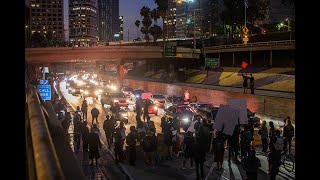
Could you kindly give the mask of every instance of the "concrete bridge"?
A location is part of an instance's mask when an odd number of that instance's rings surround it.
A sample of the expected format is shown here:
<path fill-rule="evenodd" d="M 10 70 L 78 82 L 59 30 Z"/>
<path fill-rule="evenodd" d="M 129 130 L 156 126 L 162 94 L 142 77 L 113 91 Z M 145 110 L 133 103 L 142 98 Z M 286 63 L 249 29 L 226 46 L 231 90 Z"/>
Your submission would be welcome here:
<path fill-rule="evenodd" d="M 79 62 L 96 61 L 113 62 L 123 60 L 137 61 L 142 60 L 150 60 L 159 59 L 163 58 L 163 47 L 143 46 L 98 46 L 96 47 L 69 47 L 47 48 L 28 48 L 25 50 L 26 64 L 47 63 L 70 62 Z M 199 58 L 200 50 L 196 50 L 196 54 L 193 54 L 193 48 L 181 48 L 177 47 L 177 54 L 175 58 Z"/>

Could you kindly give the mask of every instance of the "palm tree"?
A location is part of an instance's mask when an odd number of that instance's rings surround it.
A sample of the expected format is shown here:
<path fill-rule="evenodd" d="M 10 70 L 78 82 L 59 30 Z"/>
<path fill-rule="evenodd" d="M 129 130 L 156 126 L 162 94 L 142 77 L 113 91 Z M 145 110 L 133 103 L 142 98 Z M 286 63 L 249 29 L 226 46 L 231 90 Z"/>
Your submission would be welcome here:
<path fill-rule="evenodd" d="M 156 42 L 159 37 L 161 37 L 162 32 L 162 28 L 159 26 L 155 24 L 150 28 L 150 33 L 153 37 L 155 47 L 156 46 Z"/>
<path fill-rule="evenodd" d="M 145 38 L 147 41 L 148 43 L 149 39 L 149 27 L 151 26 L 152 22 L 150 16 L 150 8 L 146 6 L 143 6 L 140 12 L 140 15 L 143 16 L 143 17 L 142 23 L 144 28 L 143 32 L 141 27 L 141 31 L 144 35 L 145 33 Z"/>
<path fill-rule="evenodd" d="M 160 17 L 160 15 L 157 9 L 153 9 L 150 13 L 151 18 L 153 19 L 155 24 L 157 24 L 157 21 Z"/>
<path fill-rule="evenodd" d="M 137 38 L 139 38 L 139 36 L 138 31 L 139 33 L 138 29 L 140 25 L 141 22 L 138 20 L 137 21 L 136 19 L 135 24 L 137 27 Z"/>
<path fill-rule="evenodd" d="M 158 6 L 157 9 L 158 13 L 163 20 L 163 29 L 165 26 L 164 27 L 164 22 L 166 19 L 166 12 L 168 8 L 168 0 L 154 0 L 155 4 L 159 5 Z M 162 36 L 163 34 L 163 42 L 165 42 L 165 36 L 163 32 Z"/>

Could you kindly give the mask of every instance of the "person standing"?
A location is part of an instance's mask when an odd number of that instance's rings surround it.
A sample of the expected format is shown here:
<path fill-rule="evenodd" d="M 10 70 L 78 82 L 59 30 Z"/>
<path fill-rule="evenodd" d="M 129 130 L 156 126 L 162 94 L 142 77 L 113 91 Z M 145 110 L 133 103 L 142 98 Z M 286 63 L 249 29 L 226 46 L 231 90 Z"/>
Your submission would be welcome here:
<path fill-rule="evenodd" d="M 294 128 L 292 124 L 290 119 L 287 119 L 285 127 L 283 129 L 284 145 L 284 149 L 283 149 L 285 154 L 289 153 L 289 155 L 291 154 L 291 150 L 292 140 L 294 136 Z M 288 147 L 289 145 L 289 149 Z"/>
<path fill-rule="evenodd" d="M 245 131 L 241 134 L 241 138 L 242 152 L 242 157 L 244 157 L 248 156 L 248 152 L 249 153 L 251 149 L 251 145 L 252 137 L 250 130 L 250 126 L 246 125 L 245 127 Z"/>
<path fill-rule="evenodd" d="M 246 172 L 247 178 L 247 180 L 257 180 L 258 170 L 260 166 L 261 168 L 261 164 L 260 160 L 256 157 L 256 152 L 255 150 L 251 150 L 249 153 L 249 155 L 243 159 L 243 167 Z"/>
<path fill-rule="evenodd" d="M 136 156 L 136 142 L 137 136 L 135 128 L 135 126 L 130 126 L 130 132 L 127 136 L 126 138 L 126 142 L 128 146 L 129 154 L 129 164 L 133 166 L 135 166 Z"/>
<path fill-rule="evenodd" d="M 184 94 L 185 100 L 185 101 L 189 102 L 190 98 L 190 95 L 187 89 Z"/>
<path fill-rule="evenodd" d="M 87 121 L 83 121 L 82 124 L 81 132 L 83 144 L 83 152 L 88 152 L 88 146 L 89 144 L 88 145 L 89 140 L 89 136 L 90 132 L 89 134 L 89 129 L 87 125 Z"/>
<path fill-rule="evenodd" d="M 80 116 L 82 115 L 76 114 L 73 119 L 74 131 L 74 140 L 76 144 L 75 146 L 78 151 L 80 147 L 81 129 L 81 124 L 80 119 L 81 117 Z"/>
<path fill-rule="evenodd" d="M 100 136 L 96 133 L 94 128 L 91 128 L 91 132 L 89 136 L 89 160 L 91 160 L 90 166 L 91 165 L 93 165 L 93 159 L 95 159 L 96 165 L 98 165 L 98 161 L 97 161 L 100 156 L 99 151 L 99 147 L 100 149 L 102 145 L 101 144 L 99 137 Z"/>
<path fill-rule="evenodd" d="M 147 119 L 149 115 L 148 111 L 149 107 L 149 101 L 151 100 L 147 99 L 146 98 L 143 112 L 143 119 L 145 123 L 146 119 L 146 117 Z"/>
<path fill-rule="evenodd" d="M 277 173 L 278 175 L 280 164 L 281 166 L 281 152 L 276 150 L 274 146 L 271 146 L 270 149 L 270 151 L 268 155 L 269 170 L 270 180 L 275 180 L 276 178 Z"/>
<path fill-rule="evenodd" d="M 254 78 L 252 74 L 250 74 L 249 81 L 250 79 L 249 84 L 251 92 L 251 94 L 254 94 Z"/>
<path fill-rule="evenodd" d="M 93 125 L 95 118 L 98 125 L 99 123 L 98 122 L 99 110 L 95 107 L 91 110 L 92 120 L 92 125 Z"/>
<path fill-rule="evenodd" d="M 239 133 L 240 135 L 239 125 L 236 125 L 233 133 L 231 137 L 230 135 L 228 140 L 229 146 L 229 156 L 228 161 L 230 162 L 232 157 L 234 156 L 235 162 L 237 163 L 239 162 L 237 158 L 239 153 Z"/>
<path fill-rule="evenodd" d="M 248 85 L 248 78 L 249 80 L 248 76 L 247 76 L 244 74 L 242 74 L 243 80 L 243 85 L 244 93 L 247 93 Z"/>
<path fill-rule="evenodd" d="M 106 119 L 103 124 L 103 129 L 105 132 L 106 137 L 108 145 L 108 147 L 110 147 L 112 143 L 111 138 L 113 138 L 114 129 L 113 122 L 111 120 L 109 114 L 108 116 L 107 114 Z"/>
<path fill-rule="evenodd" d="M 156 144 L 155 139 L 153 137 L 153 132 L 149 130 L 148 129 L 147 133 L 142 142 L 143 151 L 144 151 L 145 164 L 153 166 L 154 164 L 154 152 Z"/>
<path fill-rule="evenodd" d="M 269 128 L 270 126 L 269 133 L 269 146 L 273 146 L 273 145 L 275 141 L 274 142 L 275 137 L 274 139 L 275 135 L 275 130 L 274 123 L 271 121 L 269 121 Z"/>
<path fill-rule="evenodd" d="M 184 144 L 184 158 L 183 165 L 182 169 L 185 169 L 186 168 L 185 164 L 186 166 L 186 162 L 189 158 L 190 160 L 191 169 L 193 169 L 193 165 L 194 157 L 193 159 L 194 153 L 193 155 L 195 146 L 195 140 L 193 136 L 193 133 L 191 131 L 187 131 L 187 133 L 185 133 L 185 136 L 183 144 Z"/>
<path fill-rule="evenodd" d="M 223 169 L 223 162 L 225 147 L 224 149 L 225 141 L 223 135 L 221 131 L 218 131 L 217 134 L 217 136 L 215 140 L 214 141 L 214 162 L 217 162 L 217 170 L 219 170 Z"/>
<path fill-rule="evenodd" d="M 261 127 L 258 131 L 258 133 L 261 137 L 262 142 L 262 146 L 263 150 L 262 151 L 266 153 L 268 148 L 268 131 L 266 125 L 266 121 L 263 121 Z"/>
<path fill-rule="evenodd" d="M 116 128 L 115 133 L 115 146 L 114 144 L 115 159 L 116 163 L 121 162 L 124 160 L 123 157 L 123 145 L 124 143 L 122 137 L 120 128 Z"/>
<path fill-rule="evenodd" d="M 82 102 L 82 105 L 81 109 L 83 117 L 83 119 L 87 120 L 87 113 L 88 105 L 86 100 L 85 98 Z"/>
<path fill-rule="evenodd" d="M 200 126 L 200 127 L 196 136 L 196 142 L 194 152 L 194 158 L 196 166 L 196 179 L 199 180 L 201 176 L 202 180 L 204 178 L 204 174 L 203 167 L 205 161 L 206 151 L 207 144 L 205 143 L 208 142 L 204 139 L 208 138 L 204 136 L 203 128 L 202 127 L 204 126 Z"/>

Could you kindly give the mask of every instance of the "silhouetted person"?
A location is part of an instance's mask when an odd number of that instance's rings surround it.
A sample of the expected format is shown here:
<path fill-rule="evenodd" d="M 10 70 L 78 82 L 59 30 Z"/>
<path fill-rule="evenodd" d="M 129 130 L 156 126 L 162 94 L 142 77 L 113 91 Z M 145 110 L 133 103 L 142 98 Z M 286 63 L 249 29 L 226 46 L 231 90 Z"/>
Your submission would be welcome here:
<path fill-rule="evenodd" d="M 98 109 L 94 107 L 91 111 L 92 119 L 92 123 L 93 125 L 95 118 L 98 125 L 99 124 L 98 121 L 99 110 Z"/>
<path fill-rule="evenodd" d="M 82 105 L 81 110 L 83 114 L 81 115 L 83 115 L 83 119 L 86 119 L 87 121 L 87 115 L 88 105 L 86 100 L 85 99 L 82 101 Z"/>
<path fill-rule="evenodd" d="M 247 93 L 248 85 L 248 78 L 249 80 L 248 76 L 247 76 L 243 74 L 242 73 L 243 81 L 243 85 L 244 93 Z"/>
<path fill-rule="evenodd" d="M 82 123 L 81 132 L 83 144 L 83 152 L 88 152 L 88 148 L 89 136 L 90 133 L 88 132 L 90 132 L 88 127 L 87 125 L 87 121 L 83 121 Z"/>
<path fill-rule="evenodd" d="M 255 150 L 251 150 L 249 153 L 249 155 L 243 159 L 243 167 L 246 172 L 247 178 L 247 180 L 257 180 L 258 170 L 260 166 L 261 168 L 261 163 L 259 159 L 257 158 L 255 154 L 256 154 Z"/>
<path fill-rule="evenodd" d="M 109 148 L 113 142 L 112 138 L 113 140 L 114 128 L 114 124 L 112 120 L 112 119 L 109 118 L 109 114 L 108 116 L 107 114 L 106 119 L 103 124 L 103 128 L 105 132 L 106 138 L 107 139 L 108 147 Z"/>
<path fill-rule="evenodd" d="M 131 126 L 130 128 L 130 132 L 127 136 L 126 138 L 126 142 L 128 146 L 129 154 L 129 164 L 133 166 L 135 166 L 136 156 L 136 146 L 137 134 L 135 128 L 135 126 Z"/>
<path fill-rule="evenodd" d="M 97 166 L 98 164 L 98 162 L 97 161 L 100 156 L 99 152 L 99 148 L 101 148 L 101 143 L 99 137 L 100 136 L 96 133 L 94 128 L 91 128 L 91 133 L 89 135 L 89 160 L 91 160 L 90 166 L 91 165 L 93 165 L 93 159 L 95 159 L 96 163 Z"/>
<path fill-rule="evenodd" d="M 254 94 L 254 78 L 252 74 L 250 74 L 249 81 L 250 79 L 249 83 L 251 92 L 251 94 Z"/>

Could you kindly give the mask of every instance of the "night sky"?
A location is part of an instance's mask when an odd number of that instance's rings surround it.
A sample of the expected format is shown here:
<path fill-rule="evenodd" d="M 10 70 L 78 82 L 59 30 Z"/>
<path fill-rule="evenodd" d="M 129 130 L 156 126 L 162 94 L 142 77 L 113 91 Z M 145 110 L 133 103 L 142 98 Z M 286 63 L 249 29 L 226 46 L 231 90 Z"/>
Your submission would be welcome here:
<path fill-rule="evenodd" d="M 154 0 L 120 0 L 120 10 L 119 14 L 120 16 L 124 16 L 124 41 L 128 41 L 128 28 L 129 30 L 129 36 L 130 40 L 137 38 L 137 28 L 135 25 L 135 21 L 138 20 L 142 21 L 142 18 L 140 14 L 140 10 L 143 6 L 147 6 L 151 9 L 156 8 L 157 6 L 154 2 Z M 158 19 L 158 25 L 162 27 L 162 19 Z M 140 31 L 141 25 L 140 23 L 139 31 L 139 35 L 141 38 L 141 33 Z"/>

